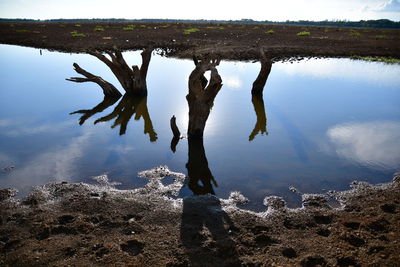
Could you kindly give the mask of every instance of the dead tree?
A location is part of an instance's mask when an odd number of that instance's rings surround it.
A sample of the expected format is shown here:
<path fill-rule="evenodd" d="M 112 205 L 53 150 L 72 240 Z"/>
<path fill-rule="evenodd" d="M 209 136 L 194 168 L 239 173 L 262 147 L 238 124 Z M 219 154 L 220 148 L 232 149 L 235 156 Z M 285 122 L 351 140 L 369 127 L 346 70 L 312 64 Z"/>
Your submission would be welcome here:
<path fill-rule="evenodd" d="M 249 141 L 252 141 L 258 133 L 264 134 L 268 134 L 267 129 L 267 120 L 265 110 L 264 102 L 262 96 L 263 95 L 253 95 L 252 97 L 252 101 L 254 109 L 256 114 L 257 120 L 253 130 L 250 135 L 249 137 Z"/>
<path fill-rule="evenodd" d="M 147 106 L 147 96 L 134 96 L 126 94 L 124 96 L 111 113 L 103 117 L 96 120 L 95 124 L 102 122 L 109 121 L 115 118 L 115 120 L 111 128 L 114 128 L 120 125 L 120 130 L 119 134 L 121 135 L 125 134 L 128 124 L 133 115 L 135 120 L 140 120 L 141 117 L 143 117 L 144 123 L 144 134 L 148 134 L 151 142 L 155 142 L 157 139 L 157 134 L 154 130 Z"/>
<path fill-rule="evenodd" d="M 264 49 L 260 49 L 260 58 L 261 68 L 259 73 L 256 79 L 253 83 L 252 89 L 251 91 L 252 95 L 261 95 L 263 94 L 263 90 L 264 88 L 269 75 L 272 67 L 272 63 L 271 59 L 266 56 L 264 51 L 262 50 Z"/>
<path fill-rule="evenodd" d="M 130 68 L 124 59 L 121 52 L 117 50 L 113 52 L 107 52 L 111 60 L 109 59 L 101 53 L 96 51 L 88 53 L 96 57 L 103 62 L 109 67 L 116 77 L 125 91 L 129 94 L 136 95 L 147 95 L 147 84 L 146 80 L 150 61 L 153 48 L 148 48 L 143 50 L 141 54 L 142 58 L 142 64 L 140 68 L 136 65 L 135 65 Z"/>
<path fill-rule="evenodd" d="M 192 138 L 202 138 L 206 123 L 215 98 L 222 86 L 222 80 L 216 68 L 219 64 L 221 60 L 214 60 L 206 59 L 199 61 L 194 57 L 195 68 L 190 75 L 188 84 L 189 92 L 186 97 L 189 108 L 189 125 L 187 133 L 189 139 Z M 211 76 L 207 86 L 207 79 L 204 77 L 204 73 L 209 70 L 211 71 Z"/>
<path fill-rule="evenodd" d="M 143 50 L 141 54 L 142 58 L 142 64 L 140 68 L 136 65 L 129 67 L 123 57 L 121 52 L 117 50 L 113 52 L 107 52 L 107 55 L 109 55 L 110 59 L 98 51 L 92 51 L 88 53 L 97 58 L 107 65 L 114 74 L 127 94 L 144 96 L 147 95 L 147 84 L 146 80 L 150 61 L 153 48 L 148 48 Z M 86 77 L 87 78 L 73 77 L 67 80 L 75 82 L 95 82 L 102 88 L 105 95 L 114 96 L 121 96 L 121 93 L 110 83 L 104 80 L 100 77 L 92 74 L 81 68 L 78 64 L 74 63 L 73 65 L 76 72 Z"/>
<path fill-rule="evenodd" d="M 114 97 L 112 98 L 118 97 L 118 98 L 122 96 L 122 94 L 110 83 L 103 79 L 99 76 L 94 75 L 81 68 L 77 63 L 74 63 L 73 65 L 76 72 L 86 77 L 87 78 L 77 77 L 72 77 L 66 80 L 79 83 L 88 82 L 93 82 L 99 85 L 103 90 L 104 95 L 107 97 Z"/>

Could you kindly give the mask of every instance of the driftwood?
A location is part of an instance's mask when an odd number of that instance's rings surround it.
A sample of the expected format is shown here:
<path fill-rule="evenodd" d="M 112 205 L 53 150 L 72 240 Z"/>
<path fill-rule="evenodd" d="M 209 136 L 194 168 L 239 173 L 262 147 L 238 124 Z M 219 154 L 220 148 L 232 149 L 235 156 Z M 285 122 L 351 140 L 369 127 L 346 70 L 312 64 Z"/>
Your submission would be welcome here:
<path fill-rule="evenodd" d="M 252 97 L 252 101 L 255 113 L 256 113 L 257 120 L 253 130 L 250 135 L 249 137 L 249 141 L 252 141 L 258 133 L 264 134 L 268 134 L 267 129 L 267 120 L 265 110 L 264 102 L 262 96 L 263 95 L 253 95 Z"/>
<path fill-rule="evenodd" d="M 84 114 L 80 117 L 79 122 L 80 125 L 84 124 L 84 122 L 95 114 L 103 111 L 107 108 L 113 105 L 120 97 L 120 96 L 115 97 L 113 96 L 109 96 L 105 95 L 103 101 L 101 102 L 93 108 L 88 110 L 80 110 L 73 112 L 70 113 L 70 115 L 75 114 Z"/>
<path fill-rule="evenodd" d="M 102 122 L 109 121 L 115 118 L 114 124 L 110 128 L 114 128 L 120 125 L 120 129 L 119 134 L 121 135 L 125 134 L 128 124 L 133 115 L 135 120 L 139 120 L 143 116 L 144 124 L 144 133 L 149 135 L 150 142 L 153 142 L 157 140 L 157 134 L 154 130 L 147 106 L 147 96 L 134 96 L 126 94 L 124 96 L 111 113 L 95 121 L 95 124 Z"/>
<path fill-rule="evenodd" d="M 215 98 L 222 86 L 222 80 L 216 68 L 219 64 L 221 60 L 213 60 L 207 59 L 199 61 L 194 57 L 195 68 L 190 75 L 188 84 L 189 92 L 186 97 L 189 108 L 189 117 L 188 138 L 202 138 L 206 123 Z M 210 81 L 207 86 L 207 80 L 204 76 L 204 73 L 209 70 L 211 71 Z"/>
<path fill-rule="evenodd" d="M 189 138 L 188 141 L 188 161 L 186 165 L 187 170 L 189 179 L 188 185 L 191 190 L 195 195 L 214 194 L 213 185 L 218 186 L 216 181 L 213 176 L 208 166 L 208 162 L 206 156 L 203 143 L 203 139 Z"/>
<path fill-rule="evenodd" d="M 93 73 L 88 72 L 80 67 L 77 63 L 74 63 L 73 65 L 76 72 L 86 77 L 87 78 L 77 77 L 72 77 L 66 80 L 79 83 L 88 82 L 93 82 L 99 85 L 103 90 L 104 95 L 110 97 L 121 97 L 122 95 L 113 85 L 100 77 L 92 74 Z"/>
<path fill-rule="evenodd" d="M 262 50 L 264 49 L 260 49 L 260 58 L 261 68 L 259 73 L 256 79 L 253 83 L 252 89 L 251 91 L 252 95 L 261 95 L 263 94 L 263 90 L 264 88 L 269 75 L 272 67 L 272 63 L 271 59 L 266 56 L 264 51 Z"/>

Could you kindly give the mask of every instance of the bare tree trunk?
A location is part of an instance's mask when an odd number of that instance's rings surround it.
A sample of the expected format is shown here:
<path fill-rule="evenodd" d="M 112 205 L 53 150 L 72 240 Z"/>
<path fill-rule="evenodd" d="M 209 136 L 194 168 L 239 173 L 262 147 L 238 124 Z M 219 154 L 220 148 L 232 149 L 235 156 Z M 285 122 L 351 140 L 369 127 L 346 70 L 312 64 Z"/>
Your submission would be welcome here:
<path fill-rule="evenodd" d="M 189 81 L 188 85 L 189 89 L 189 93 L 186 97 L 189 108 L 189 117 L 188 138 L 202 138 L 207 120 L 215 98 L 222 86 L 222 80 L 215 67 L 219 65 L 220 60 L 203 60 L 200 62 L 195 59 L 196 68 L 192 72 L 189 77 Z M 210 69 L 211 72 L 210 83 L 208 85 L 203 81 L 207 81 L 203 74 Z"/>
<path fill-rule="evenodd" d="M 263 90 L 264 88 L 269 75 L 272 67 L 272 61 L 268 58 L 266 56 L 263 50 L 261 48 L 260 50 L 260 56 L 261 68 L 257 78 L 256 79 L 253 84 L 253 85 L 251 93 L 254 95 L 261 95 L 263 94 Z"/>
<path fill-rule="evenodd" d="M 112 84 L 106 81 L 99 76 L 94 75 L 81 68 L 77 63 L 74 63 L 73 65 L 76 72 L 86 77 L 87 78 L 76 77 L 72 77 L 66 80 L 74 82 L 82 83 L 85 82 L 93 82 L 98 84 L 103 90 L 103 92 L 105 96 L 114 97 L 121 97 L 122 95 Z"/>
<path fill-rule="evenodd" d="M 151 58 L 152 48 L 148 48 L 143 50 L 141 54 L 142 58 L 142 64 L 140 68 L 136 65 L 135 65 L 130 68 L 124 59 L 121 52 L 117 50 L 113 52 L 109 52 L 107 53 L 111 59 L 111 60 L 99 52 L 96 51 L 88 53 L 96 57 L 103 62 L 109 67 L 116 77 L 125 91 L 129 94 L 142 96 L 147 95 L 147 83 L 146 81 L 148 69 Z"/>

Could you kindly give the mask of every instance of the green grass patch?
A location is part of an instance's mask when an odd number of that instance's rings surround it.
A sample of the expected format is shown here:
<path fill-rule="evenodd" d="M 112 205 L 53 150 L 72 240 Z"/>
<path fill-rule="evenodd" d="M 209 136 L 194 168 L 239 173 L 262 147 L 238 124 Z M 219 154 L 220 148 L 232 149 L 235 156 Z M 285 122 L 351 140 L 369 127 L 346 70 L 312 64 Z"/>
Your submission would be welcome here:
<path fill-rule="evenodd" d="M 200 31 L 198 28 L 192 28 L 188 29 L 185 29 L 183 33 L 183 34 L 188 35 L 192 33 Z"/>
<path fill-rule="evenodd" d="M 388 36 L 383 34 L 381 35 L 377 35 L 373 38 L 378 39 L 388 39 Z"/>
<path fill-rule="evenodd" d="M 271 29 L 271 30 L 266 31 L 265 33 L 268 34 L 274 34 L 275 32 L 275 31 Z"/>
<path fill-rule="evenodd" d="M 312 34 L 308 31 L 304 31 L 297 33 L 297 36 L 309 36 Z"/>
<path fill-rule="evenodd" d="M 86 37 L 86 34 L 82 33 L 78 33 L 77 31 L 74 31 L 70 32 L 72 37 Z"/>
<path fill-rule="evenodd" d="M 162 26 L 158 26 L 161 28 L 167 28 L 171 25 L 160 25 Z"/>
<path fill-rule="evenodd" d="M 352 36 L 356 37 L 361 36 L 361 33 L 356 31 L 357 30 L 351 29 L 350 30 L 349 35 Z"/>
<path fill-rule="evenodd" d="M 140 25 L 141 28 L 146 28 L 146 25 Z"/>
<path fill-rule="evenodd" d="M 81 27 L 81 24 L 76 24 L 73 26 L 77 27 Z"/>
<path fill-rule="evenodd" d="M 127 31 L 132 30 L 137 26 L 132 24 L 130 25 L 129 25 L 125 27 L 123 27 L 123 30 Z"/>
<path fill-rule="evenodd" d="M 96 26 L 94 29 L 94 31 L 104 31 L 104 28 L 101 26 Z"/>
<path fill-rule="evenodd" d="M 361 60 L 373 62 L 381 62 L 389 64 L 400 64 L 400 59 L 395 58 L 383 57 L 368 57 L 356 56 L 352 56 L 351 59 L 357 60 Z"/>
<path fill-rule="evenodd" d="M 221 30 L 226 29 L 222 26 L 208 26 L 207 29 L 217 29 Z"/>
<path fill-rule="evenodd" d="M 324 32 L 326 33 L 330 31 L 330 29 L 328 28 L 324 28 Z"/>
<path fill-rule="evenodd" d="M 30 30 L 24 29 L 18 29 L 14 31 L 17 31 L 15 32 L 23 33 L 32 32 Z"/>

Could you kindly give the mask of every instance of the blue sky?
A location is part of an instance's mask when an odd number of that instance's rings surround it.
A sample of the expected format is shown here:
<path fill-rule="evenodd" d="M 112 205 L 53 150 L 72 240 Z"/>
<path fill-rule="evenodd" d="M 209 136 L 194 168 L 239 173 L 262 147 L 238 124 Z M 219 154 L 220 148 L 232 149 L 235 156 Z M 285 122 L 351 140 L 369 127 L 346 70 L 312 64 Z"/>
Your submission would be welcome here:
<path fill-rule="evenodd" d="M 346 20 L 379 19 L 383 18 L 400 21 L 400 0 L 252 0 L 240 1 L 212 0 L 194 1 L 170 0 L 166 1 L 152 0 L 143 1 L 121 0 L 16 0 L 0 0 L 0 18 L 21 18 L 44 19 L 69 18 L 126 18 L 130 19 L 155 18 L 200 19 L 237 19 L 248 18 L 256 20 L 326 20 Z"/>

